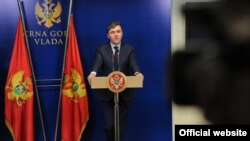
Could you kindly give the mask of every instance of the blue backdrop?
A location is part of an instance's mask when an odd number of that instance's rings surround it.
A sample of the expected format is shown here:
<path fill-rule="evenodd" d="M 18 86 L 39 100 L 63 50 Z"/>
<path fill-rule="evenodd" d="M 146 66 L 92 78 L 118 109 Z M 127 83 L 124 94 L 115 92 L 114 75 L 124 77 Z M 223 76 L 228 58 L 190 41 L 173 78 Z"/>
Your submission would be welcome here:
<path fill-rule="evenodd" d="M 165 79 L 166 78 L 167 60 L 170 55 L 170 5 L 170 0 L 74 0 L 73 5 L 73 10 L 74 20 L 84 72 L 86 77 L 88 75 L 94 58 L 94 54 L 96 46 L 108 41 L 106 35 L 106 28 L 108 23 L 113 20 L 119 20 L 123 23 L 124 37 L 124 41 L 129 43 L 135 46 L 138 63 L 145 78 L 143 89 L 136 89 L 136 94 L 131 107 L 128 124 L 128 131 L 126 134 L 126 141 L 172 141 L 171 101 L 169 102 Z M 58 22 L 53 22 L 51 27 L 46 26 L 42 21 L 42 17 L 36 17 L 35 12 L 35 5 L 37 1 L 40 6 L 46 1 L 42 0 L 24 0 L 23 4 L 24 8 L 27 33 L 35 74 L 37 80 L 52 79 L 60 79 L 62 67 L 63 59 L 65 36 L 64 31 L 66 30 L 69 2 L 69 0 L 52 0 L 53 4 L 61 3 L 62 8 L 62 12 L 59 17 L 54 19 Z M 8 71 L 9 64 L 13 47 L 19 13 L 16 0 L 2 0 L 0 6 L 0 90 L 2 94 L 0 96 L 0 140 L 11 141 L 11 136 L 4 123 L 4 87 Z M 59 86 L 49 87 L 41 87 L 45 84 L 53 84 L 58 85 L 61 81 L 37 81 L 45 128 L 47 141 L 53 141 L 54 137 L 57 109 L 59 90 Z M 89 88 L 87 84 L 89 98 L 90 118 L 83 136 L 82 140 L 87 141 L 104 141 L 103 120 L 99 102 L 95 97 L 95 92 Z M 43 140 L 42 132 L 37 104 L 35 104 L 35 111 L 36 141 Z M 41 21 L 41 25 L 37 24 Z"/>

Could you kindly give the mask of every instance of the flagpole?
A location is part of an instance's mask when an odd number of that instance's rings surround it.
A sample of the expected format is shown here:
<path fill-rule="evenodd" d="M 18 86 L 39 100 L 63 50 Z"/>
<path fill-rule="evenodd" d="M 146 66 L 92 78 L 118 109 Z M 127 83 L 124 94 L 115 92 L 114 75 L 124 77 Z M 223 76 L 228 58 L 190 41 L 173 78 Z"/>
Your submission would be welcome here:
<path fill-rule="evenodd" d="M 33 65 L 31 57 L 30 49 L 28 41 L 26 34 L 26 29 L 24 19 L 22 8 L 21 1 L 19 0 L 17 0 L 19 11 L 19 15 L 20 15 L 23 26 L 23 29 L 26 42 L 27 49 L 29 57 L 29 61 L 30 61 L 32 76 L 34 77 L 32 77 L 35 89 L 36 96 L 38 104 L 38 106 L 40 117 L 41 123 L 43 134 L 44 141 L 46 141 L 46 137 L 44 125 L 43 120 L 43 115 L 41 109 L 40 101 L 37 88 L 36 85 L 36 80 L 35 82 L 36 78 L 35 77 Z"/>
<path fill-rule="evenodd" d="M 69 30 L 70 18 L 72 10 L 72 6 L 73 0 L 70 0 L 70 5 L 68 15 L 67 28 L 66 39 L 65 43 L 64 52 L 63 65 L 62 67 L 61 82 L 59 97 L 58 104 L 57 116 L 56 123 L 55 132 L 55 136 L 54 141 L 57 141 L 57 136 L 59 121 L 60 114 L 61 104 L 62 90 L 64 79 L 64 73 L 65 65 L 66 55 L 68 40 Z"/>

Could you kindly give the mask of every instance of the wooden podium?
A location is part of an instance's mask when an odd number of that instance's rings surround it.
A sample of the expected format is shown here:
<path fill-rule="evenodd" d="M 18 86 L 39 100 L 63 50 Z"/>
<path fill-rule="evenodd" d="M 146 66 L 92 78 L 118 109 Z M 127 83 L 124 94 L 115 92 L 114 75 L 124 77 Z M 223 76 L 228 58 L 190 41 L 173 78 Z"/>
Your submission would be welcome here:
<path fill-rule="evenodd" d="M 114 114 L 115 136 L 115 141 L 120 141 L 120 137 L 119 118 L 119 93 L 126 89 L 127 88 L 142 88 L 143 86 L 143 78 L 135 76 L 125 76 L 122 72 L 116 71 L 115 71 L 111 73 L 106 77 L 95 77 L 91 79 L 91 88 L 94 89 L 102 89 L 106 88 L 113 92 L 114 94 Z"/>

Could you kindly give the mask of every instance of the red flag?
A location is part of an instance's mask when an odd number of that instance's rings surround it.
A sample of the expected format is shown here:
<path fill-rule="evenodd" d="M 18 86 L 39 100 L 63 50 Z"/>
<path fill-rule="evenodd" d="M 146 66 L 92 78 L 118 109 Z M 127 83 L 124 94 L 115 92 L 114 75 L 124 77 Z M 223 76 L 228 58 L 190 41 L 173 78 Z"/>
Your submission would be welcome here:
<path fill-rule="evenodd" d="M 88 100 L 87 93 L 84 80 L 84 75 L 81 62 L 78 46 L 77 40 L 73 23 L 73 17 L 71 16 L 70 18 L 68 46 L 67 48 L 64 75 L 65 76 L 64 81 L 62 93 L 62 117 L 61 130 L 62 140 L 65 141 L 79 141 L 84 130 L 86 126 L 86 124 L 89 118 L 88 107 Z"/>
<path fill-rule="evenodd" d="M 10 63 L 9 70 L 5 87 L 5 120 L 6 124 L 12 135 L 14 141 L 34 141 L 34 124 L 33 113 L 34 99 L 32 77 L 32 73 L 28 54 L 24 36 L 23 27 L 22 23 L 19 17 L 18 24 L 13 51 Z"/>

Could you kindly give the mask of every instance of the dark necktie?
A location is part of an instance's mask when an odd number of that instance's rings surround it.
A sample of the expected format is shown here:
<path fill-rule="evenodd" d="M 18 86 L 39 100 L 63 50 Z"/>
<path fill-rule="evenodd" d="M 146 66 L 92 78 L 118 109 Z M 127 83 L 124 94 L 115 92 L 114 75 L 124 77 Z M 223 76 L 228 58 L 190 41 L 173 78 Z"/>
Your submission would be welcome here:
<path fill-rule="evenodd" d="M 115 49 L 114 60 L 114 70 L 117 71 L 119 70 L 119 50 L 117 46 L 115 46 L 114 49 Z"/>

